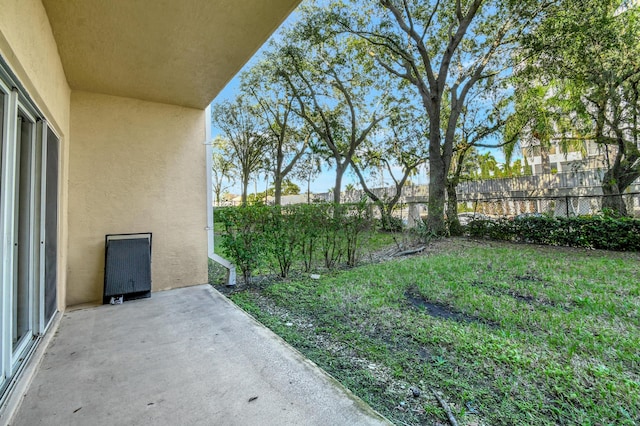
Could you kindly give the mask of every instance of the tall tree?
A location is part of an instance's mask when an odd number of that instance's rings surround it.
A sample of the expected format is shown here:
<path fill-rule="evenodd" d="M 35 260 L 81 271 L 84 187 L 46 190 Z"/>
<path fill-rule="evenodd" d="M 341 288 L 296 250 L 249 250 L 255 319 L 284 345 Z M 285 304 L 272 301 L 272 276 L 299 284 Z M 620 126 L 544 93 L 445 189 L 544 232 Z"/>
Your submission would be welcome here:
<path fill-rule="evenodd" d="M 275 63 L 263 60 L 242 75 L 242 83 L 241 90 L 256 101 L 256 111 L 261 117 L 267 132 L 270 136 L 267 140 L 268 144 L 269 160 L 266 166 L 273 175 L 274 193 L 274 205 L 280 205 L 284 181 L 291 173 L 306 150 L 310 136 L 304 125 L 293 111 L 293 106 L 295 99 L 277 76 L 279 71 L 274 68 Z"/>
<path fill-rule="evenodd" d="M 296 113 L 307 122 L 309 126 L 323 143 L 334 164 L 336 175 L 333 196 L 334 203 L 339 203 L 343 176 L 357 150 L 365 141 L 371 132 L 385 117 L 384 112 L 379 111 L 380 92 L 376 90 L 376 79 L 367 67 L 365 55 L 358 48 L 356 40 L 347 35 L 337 35 L 327 31 L 327 22 L 322 10 L 312 6 L 302 10 L 299 23 L 283 37 L 287 41 L 280 45 L 271 60 L 278 64 L 279 75 L 296 101 Z"/>
<path fill-rule="evenodd" d="M 307 193 L 307 203 L 311 203 L 311 196 L 310 187 L 311 181 L 317 177 L 322 171 L 322 159 L 317 150 L 315 143 L 311 143 L 308 149 L 298 163 L 298 166 L 294 172 L 294 176 L 306 182 L 307 186 L 306 195 Z"/>
<path fill-rule="evenodd" d="M 351 2 L 358 10 L 357 17 L 353 18 L 353 8 L 346 8 L 350 17 L 341 21 L 344 28 L 367 40 L 379 66 L 415 89 L 426 113 L 429 129 L 429 175 L 428 226 L 436 234 L 446 233 L 444 216 L 446 179 L 452 162 L 460 115 L 472 99 L 470 95 L 481 81 L 490 81 L 504 75 L 513 65 L 510 61 L 512 52 L 521 36 L 533 23 L 552 0 L 523 0 L 517 1 L 487 0 L 381 0 L 365 8 L 361 2 Z"/>
<path fill-rule="evenodd" d="M 252 174 L 258 172 L 263 164 L 265 147 L 267 145 L 268 139 L 259 124 L 258 116 L 255 107 L 249 104 L 241 94 L 233 101 L 226 101 L 214 105 L 212 109 L 212 122 L 221 130 L 231 146 L 237 166 L 241 184 L 241 195 L 242 203 L 246 205 L 249 181 Z"/>
<path fill-rule="evenodd" d="M 586 0 L 578 1 L 562 0 L 531 36 L 526 38 L 523 53 L 529 59 L 527 67 L 521 70 L 522 79 L 530 83 L 523 94 L 536 93 L 541 94 L 531 102 L 523 102 L 526 109 L 529 103 L 545 103 L 552 114 L 549 133 L 565 147 L 572 142 L 590 140 L 599 145 L 606 156 L 607 166 L 602 182 L 603 196 L 602 206 L 626 216 L 627 212 L 622 195 L 625 189 L 640 176 L 640 144 L 638 122 L 640 110 L 640 67 L 637 62 L 640 55 L 640 11 L 636 3 L 619 0 Z"/>
<path fill-rule="evenodd" d="M 215 199 L 216 205 L 220 205 L 221 194 L 222 194 L 234 184 L 234 180 L 236 169 L 232 159 L 231 147 L 229 141 L 219 136 L 218 135 L 213 142 L 214 151 L 212 155 L 212 188 L 215 195 Z"/>

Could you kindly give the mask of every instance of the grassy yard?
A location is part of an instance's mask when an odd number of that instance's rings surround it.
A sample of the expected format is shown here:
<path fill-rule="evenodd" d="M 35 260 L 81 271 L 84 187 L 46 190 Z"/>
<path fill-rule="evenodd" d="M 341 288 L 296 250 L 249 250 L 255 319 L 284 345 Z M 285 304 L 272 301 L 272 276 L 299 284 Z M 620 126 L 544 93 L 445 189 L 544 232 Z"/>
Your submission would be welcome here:
<path fill-rule="evenodd" d="M 433 393 L 438 393 L 461 425 L 640 425 L 640 255 L 455 239 L 433 242 L 424 254 L 324 274 L 320 280 L 303 279 L 275 282 L 232 292 L 230 298 L 339 380 L 344 385 L 398 425 L 449 424 L 444 409 Z"/>

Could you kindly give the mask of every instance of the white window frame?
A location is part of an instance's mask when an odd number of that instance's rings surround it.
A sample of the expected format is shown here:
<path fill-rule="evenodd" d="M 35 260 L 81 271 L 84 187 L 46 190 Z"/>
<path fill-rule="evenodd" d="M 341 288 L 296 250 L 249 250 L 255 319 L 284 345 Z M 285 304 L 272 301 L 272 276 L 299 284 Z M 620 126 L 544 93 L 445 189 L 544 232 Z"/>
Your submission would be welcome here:
<path fill-rule="evenodd" d="M 4 313 L 10 308 L 9 295 L 3 283 L 8 282 L 10 278 L 9 273 L 13 269 L 9 267 L 13 261 L 5 256 L 6 246 L 9 243 L 4 232 L 5 226 L 4 220 L 5 216 L 4 212 L 6 203 L 5 198 L 7 197 L 6 190 L 0 190 L 0 300 L 0 348 L 6 348 L 8 343 L 10 329 Z M 0 78 L 0 91 L 2 91 L 4 104 L 3 106 L 2 129 L 0 129 L 0 161 L 2 161 L 0 168 L 1 173 L 0 182 L 5 182 L 5 175 L 11 175 L 6 169 L 5 162 L 9 149 L 8 145 L 5 141 L 10 133 L 9 107 L 12 103 L 10 98 L 12 91 L 8 88 Z M 8 352 L 4 349 L 0 351 L 0 385 L 2 385 L 9 375 L 8 370 Z M 8 184 L 6 188 L 11 188 Z"/>
<path fill-rule="evenodd" d="M 13 346 L 11 341 L 12 329 L 12 291 L 14 279 L 14 226 L 16 145 L 11 141 L 15 141 L 18 107 L 18 90 L 8 90 L 7 95 L 8 100 L 5 110 L 4 130 L 3 135 L 2 175 L 1 180 L 4 186 L 0 199 L 0 212 L 2 218 L 0 222 L 0 232 L 2 239 L 0 246 L 0 259 L 2 259 L 2 272 L 0 276 L 0 283 L 2 294 L 2 337 L 2 369 L 3 382 L 9 379 L 13 374 Z M 7 86 L 2 84 L 3 92 Z"/>

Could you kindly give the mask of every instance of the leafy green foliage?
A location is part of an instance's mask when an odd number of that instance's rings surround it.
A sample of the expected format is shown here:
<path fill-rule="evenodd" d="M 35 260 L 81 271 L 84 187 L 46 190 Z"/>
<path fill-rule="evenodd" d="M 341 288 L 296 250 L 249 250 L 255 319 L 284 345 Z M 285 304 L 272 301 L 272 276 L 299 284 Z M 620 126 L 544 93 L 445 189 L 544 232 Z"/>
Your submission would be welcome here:
<path fill-rule="evenodd" d="M 216 207 L 213 209 L 214 223 L 217 224 L 222 224 L 223 217 L 225 213 L 224 212 L 228 210 L 233 209 L 233 207 Z"/>
<path fill-rule="evenodd" d="M 285 209 L 278 206 L 271 209 L 265 228 L 267 235 L 265 235 L 266 243 L 266 247 L 270 255 L 270 260 L 277 264 L 280 276 L 286 278 L 291 267 L 298 256 L 298 251 L 301 235 L 298 230 L 301 224 L 297 215 L 292 215 Z"/>
<path fill-rule="evenodd" d="M 222 156 L 233 152 L 234 160 L 242 189 L 242 203 L 246 205 L 249 179 L 252 174 L 257 172 L 263 167 L 264 159 L 263 152 L 269 140 L 263 133 L 259 121 L 256 107 L 247 103 L 246 96 L 240 95 L 232 101 L 225 101 L 214 105 L 211 112 L 212 116 L 212 122 L 220 129 L 226 138 L 227 152 L 221 151 Z"/>
<path fill-rule="evenodd" d="M 381 221 L 380 219 L 382 229 L 389 232 L 401 232 L 404 228 L 404 224 L 402 219 L 398 217 L 392 216 L 391 214 L 382 216 Z"/>
<path fill-rule="evenodd" d="M 213 142 L 214 151 L 212 154 L 212 187 L 215 198 L 216 205 L 220 204 L 222 194 L 233 185 L 237 171 L 236 166 L 232 160 L 232 151 L 231 144 L 224 138 L 218 136 Z"/>
<path fill-rule="evenodd" d="M 265 230 L 269 220 L 270 209 L 265 206 L 257 205 L 223 209 L 219 214 L 221 221 L 224 225 L 224 230 L 222 247 L 225 254 L 230 257 L 241 271 L 245 282 L 249 282 L 252 273 L 263 261 L 263 253 L 267 246 Z"/>
<path fill-rule="evenodd" d="M 276 197 L 273 201 L 275 205 L 280 205 L 280 199 L 279 201 L 276 196 L 278 192 L 275 185 L 267 189 L 269 190 L 249 194 L 246 200 L 250 203 L 263 202 L 269 197 Z M 300 187 L 289 179 L 284 179 L 280 184 L 280 196 L 292 195 L 296 195 L 300 194 Z"/>
<path fill-rule="evenodd" d="M 319 243 L 318 239 L 321 233 L 327 227 L 313 226 L 313 224 L 326 223 L 327 217 L 324 204 L 315 205 L 307 204 L 305 205 L 300 205 L 296 207 L 296 215 L 298 226 L 297 230 L 301 237 L 299 248 L 303 263 L 303 268 L 304 272 L 310 272 L 314 264 L 314 255 L 317 249 Z"/>
<path fill-rule="evenodd" d="M 349 31 L 368 43 L 368 52 L 375 60 L 374 67 L 383 70 L 401 87 L 410 87 L 416 95 L 412 103 L 420 104 L 425 113 L 422 118 L 428 137 L 430 183 L 427 220 L 430 228 L 440 236 L 447 232 L 444 218 L 445 186 L 455 151 L 461 141 L 470 144 L 481 143 L 485 137 L 498 132 L 505 123 L 499 111 L 506 109 L 509 102 L 509 90 L 504 90 L 503 78 L 518 65 L 512 62 L 519 39 L 539 17 L 553 0 L 530 0 L 510 1 L 490 0 L 450 1 L 422 0 L 365 2 L 333 1 L 338 31 Z"/>
<path fill-rule="evenodd" d="M 522 38 L 522 50 L 523 64 L 518 71 L 515 84 L 517 101 L 515 119 L 527 129 L 533 145 L 548 147 L 553 139 L 565 153 L 570 149 L 575 150 L 586 141 L 597 144 L 600 151 L 606 154 L 605 171 L 602 181 L 603 205 L 624 215 L 628 214 L 621 195 L 640 175 L 640 135 L 638 121 L 640 114 L 640 69 L 637 65 L 637 59 L 640 54 L 640 9 L 636 2 L 626 4 L 621 0 L 559 0 L 548 10 L 547 15 L 534 31 Z"/>
<path fill-rule="evenodd" d="M 371 60 L 356 38 L 348 34 L 333 32 L 331 26 L 331 16 L 325 8 L 310 3 L 299 9 L 300 18 L 272 47 L 267 59 L 277 70 L 277 78 L 293 98 L 291 105 L 292 111 L 305 122 L 307 127 L 317 140 L 315 150 L 324 158 L 331 161 L 336 172 L 334 202 L 339 203 L 343 176 L 362 145 L 388 114 L 381 105 L 388 90 L 380 88 L 378 79 L 369 64 Z"/>
<path fill-rule="evenodd" d="M 287 277 L 293 267 L 298 263 L 305 272 L 312 271 L 315 257 L 320 252 L 325 268 L 332 269 L 344 261 L 347 266 L 356 266 L 362 234 L 374 226 L 369 207 L 364 203 L 348 205 L 337 205 L 325 203 L 320 204 L 273 207 L 261 205 L 236 207 L 218 210 L 217 216 L 224 226 L 224 230 L 221 235 L 223 252 L 239 267 L 247 283 L 257 268 L 264 267 L 276 270 L 281 277 Z"/>
<path fill-rule="evenodd" d="M 541 244 L 624 251 L 640 251 L 640 220 L 623 217 L 614 217 L 602 215 L 598 216 L 558 217 L 544 216 L 517 218 L 511 220 L 503 219 L 495 221 L 491 220 L 477 220 L 470 222 L 467 228 L 468 234 L 473 237 L 488 237 L 492 239 L 507 241 L 514 241 Z"/>
<path fill-rule="evenodd" d="M 352 267 L 356 265 L 357 259 L 357 253 L 359 245 L 359 238 L 363 231 L 371 228 L 373 222 L 368 205 L 364 202 L 351 205 L 348 209 L 337 216 L 340 220 L 343 232 L 344 242 L 346 246 L 347 265 Z M 345 209 L 345 206 L 340 206 L 341 209 Z"/>

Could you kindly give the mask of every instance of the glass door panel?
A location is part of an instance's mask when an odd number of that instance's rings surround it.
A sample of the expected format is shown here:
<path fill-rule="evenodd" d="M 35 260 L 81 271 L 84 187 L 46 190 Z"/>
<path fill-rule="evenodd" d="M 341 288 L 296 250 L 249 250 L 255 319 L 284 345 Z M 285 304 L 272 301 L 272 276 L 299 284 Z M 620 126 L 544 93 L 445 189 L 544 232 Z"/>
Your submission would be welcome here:
<path fill-rule="evenodd" d="M 12 322 L 13 326 L 12 335 L 12 346 L 14 351 L 18 350 L 24 340 L 31 339 L 33 322 L 33 282 L 31 274 L 32 268 L 31 258 L 32 244 L 32 215 L 31 202 L 32 180 L 31 154 L 34 139 L 35 123 L 27 117 L 23 111 L 19 111 L 16 129 L 16 195 L 15 204 L 16 238 L 14 256 L 15 268 L 13 291 Z"/>
<path fill-rule="evenodd" d="M 46 326 L 57 309 L 57 239 L 58 235 L 57 231 L 58 215 L 58 170 L 59 140 L 53 131 L 47 127 L 46 130 L 46 168 L 43 173 L 45 179 L 43 195 L 44 211 L 43 219 L 44 223 L 44 240 L 45 244 L 44 261 L 44 325 Z"/>

